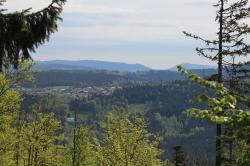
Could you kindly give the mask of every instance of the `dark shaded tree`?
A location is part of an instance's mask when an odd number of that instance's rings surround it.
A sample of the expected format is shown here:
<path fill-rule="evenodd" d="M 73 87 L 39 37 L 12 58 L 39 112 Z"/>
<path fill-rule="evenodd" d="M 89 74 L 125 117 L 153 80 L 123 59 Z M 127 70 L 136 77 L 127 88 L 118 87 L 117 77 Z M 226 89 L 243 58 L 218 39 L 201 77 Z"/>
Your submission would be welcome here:
<path fill-rule="evenodd" d="M 175 165 L 176 166 L 186 166 L 186 157 L 183 151 L 181 146 L 177 145 L 173 147 L 173 148 L 175 152 L 173 157 L 173 161 Z"/>
<path fill-rule="evenodd" d="M 35 51 L 36 48 L 48 41 L 51 34 L 57 31 L 57 21 L 61 19 L 60 14 L 62 11 L 62 6 L 66 0 L 52 0 L 52 2 L 45 8 L 39 11 L 31 12 L 31 8 L 20 11 L 22 12 L 7 13 L 5 9 L 0 9 L 0 73 L 4 68 L 8 68 L 13 65 L 17 69 L 20 61 L 27 60 L 32 60 L 30 53 Z M 3 6 L 4 0 L 0 0 L 0 6 Z"/>

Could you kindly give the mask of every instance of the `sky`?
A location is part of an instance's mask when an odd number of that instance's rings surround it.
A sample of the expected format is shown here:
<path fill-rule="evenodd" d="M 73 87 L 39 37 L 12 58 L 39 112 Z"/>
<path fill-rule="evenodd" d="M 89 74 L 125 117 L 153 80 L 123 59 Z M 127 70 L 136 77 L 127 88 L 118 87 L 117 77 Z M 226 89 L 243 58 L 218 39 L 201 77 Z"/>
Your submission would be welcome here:
<path fill-rule="evenodd" d="M 199 41 L 185 37 L 182 32 L 184 30 L 201 36 L 210 39 L 214 39 L 217 28 L 214 21 L 215 15 L 215 8 L 212 6 L 217 0 L 68 0 L 64 7 L 62 15 L 63 21 L 59 23 L 59 31 L 52 35 L 49 42 L 39 47 L 32 57 L 36 60 L 99 60 L 130 63 L 133 64 L 137 63 L 145 65 L 155 69 L 165 69 L 181 63 L 211 64 L 208 60 L 196 54 L 195 48 L 200 45 Z M 31 7 L 35 11 L 43 8 L 50 3 L 50 0 L 8 0 L 4 5 L 10 12 L 17 11 Z"/>

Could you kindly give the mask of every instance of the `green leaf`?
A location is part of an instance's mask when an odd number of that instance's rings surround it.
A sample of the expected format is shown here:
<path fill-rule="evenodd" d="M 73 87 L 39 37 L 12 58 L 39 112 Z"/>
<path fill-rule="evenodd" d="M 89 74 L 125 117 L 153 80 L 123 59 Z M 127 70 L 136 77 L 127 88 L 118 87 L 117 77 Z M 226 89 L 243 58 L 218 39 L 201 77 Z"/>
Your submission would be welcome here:
<path fill-rule="evenodd" d="M 207 95 L 203 94 L 199 94 L 201 95 L 196 96 L 195 100 L 198 102 L 206 102 L 210 100 L 210 99 Z"/>

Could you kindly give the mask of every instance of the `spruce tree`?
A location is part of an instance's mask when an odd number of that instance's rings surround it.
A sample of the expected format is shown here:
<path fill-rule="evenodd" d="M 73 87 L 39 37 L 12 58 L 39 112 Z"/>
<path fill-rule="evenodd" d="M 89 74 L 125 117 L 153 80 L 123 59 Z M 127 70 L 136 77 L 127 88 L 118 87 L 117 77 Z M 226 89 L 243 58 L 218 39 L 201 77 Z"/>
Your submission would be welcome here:
<path fill-rule="evenodd" d="M 173 147 L 173 148 L 175 152 L 173 157 L 173 161 L 175 165 L 176 166 L 185 166 L 186 164 L 186 158 L 181 146 L 177 145 Z"/>
<path fill-rule="evenodd" d="M 205 39 L 201 37 L 184 31 L 184 35 L 203 41 L 208 46 L 204 48 L 198 48 L 196 49 L 199 55 L 205 57 L 214 62 L 218 63 L 218 73 L 212 77 L 212 80 L 219 82 L 219 83 L 226 82 L 225 77 L 223 75 L 223 71 L 227 71 L 230 76 L 229 81 L 231 85 L 239 84 L 243 85 L 239 81 L 246 80 L 249 76 L 249 66 L 247 69 L 246 67 L 250 62 L 242 62 L 241 59 L 243 57 L 247 57 L 250 52 L 249 45 L 247 42 L 247 36 L 250 32 L 250 29 L 245 20 L 250 17 L 250 9 L 248 4 L 248 0 L 238 0 L 233 2 L 226 0 L 218 0 L 218 4 L 214 5 L 217 8 L 216 21 L 218 25 L 217 39 L 211 40 Z M 216 157 L 216 166 L 221 166 L 222 161 L 221 159 L 222 143 L 221 145 L 222 126 L 219 124 L 217 124 L 217 133 L 216 148 L 217 152 Z"/>
<path fill-rule="evenodd" d="M 45 8 L 39 11 L 31 12 L 31 8 L 23 10 L 19 12 L 8 13 L 7 10 L 0 8 L 0 72 L 5 68 L 9 68 L 11 66 L 18 68 L 19 61 L 28 60 L 32 60 L 30 53 L 35 51 L 36 48 L 48 41 L 51 34 L 57 31 L 57 21 L 61 19 L 60 14 L 62 11 L 62 6 L 66 0 L 52 0 L 52 2 Z M 0 7 L 4 4 L 4 0 L 0 0 Z"/>

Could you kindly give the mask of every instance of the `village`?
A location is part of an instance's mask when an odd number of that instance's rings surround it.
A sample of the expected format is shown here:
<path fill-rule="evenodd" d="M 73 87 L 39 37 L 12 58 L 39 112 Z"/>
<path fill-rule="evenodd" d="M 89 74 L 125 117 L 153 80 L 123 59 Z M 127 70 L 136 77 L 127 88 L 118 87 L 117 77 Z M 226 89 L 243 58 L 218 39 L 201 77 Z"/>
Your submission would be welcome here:
<path fill-rule="evenodd" d="M 105 96 L 112 95 L 116 89 L 122 89 L 122 87 L 118 86 L 96 87 L 98 86 L 80 87 L 67 87 L 61 86 L 63 87 L 58 86 L 60 87 L 53 87 L 35 88 L 24 88 L 20 89 L 21 92 L 28 95 L 42 95 L 53 94 L 57 94 L 65 96 L 72 98 L 88 98 L 97 95 L 103 95 Z"/>

